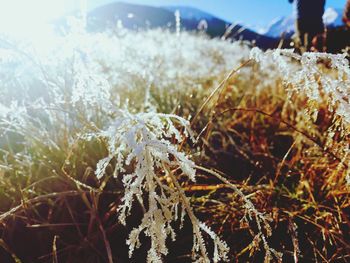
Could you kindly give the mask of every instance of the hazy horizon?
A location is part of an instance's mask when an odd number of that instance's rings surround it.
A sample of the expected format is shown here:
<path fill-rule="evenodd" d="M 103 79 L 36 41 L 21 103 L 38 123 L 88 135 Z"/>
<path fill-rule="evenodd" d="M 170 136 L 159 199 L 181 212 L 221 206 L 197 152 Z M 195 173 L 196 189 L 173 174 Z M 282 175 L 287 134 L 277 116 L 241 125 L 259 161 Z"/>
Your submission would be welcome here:
<path fill-rule="evenodd" d="M 293 10 L 293 6 L 286 0 L 270 0 L 268 4 L 261 4 L 261 0 L 252 0 L 243 2 L 239 0 L 222 0 L 212 1 L 190 0 L 125 0 L 121 1 L 105 0 L 77 0 L 73 1 L 69 0 L 33 0 L 29 1 L 19 0 L 0 0 L 0 32 L 8 31 L 15 32 L 27 33 L 33 28 L 37 28 L 46 23 L 80 8 L 86 3 L 87 10 L 93 9 L 99 6 L 114 2 L 123 2 L 155 6 L 178 5 L 194 7 L 230 22 L 239 23 L 258 32 L 262 29 L 266 28 L 274 19 L 292 14 Z M 327 2 L 327 7 L 341 8 L 345 4 L 345 0 L 334 0 Z"/>
<path fill-rule="evenodd" d="M 271 23 L 275 18 L 290 15 L 293 13 L 293 7 L 288 0 L 269 0 L 267 4 L 265 1 L 262 5 L 261 0 L 240 1 L 242 0 L 218 0 L 214 3 L 213 1 L 193 0 L 125 0 L 121 1 L 101 0 L 88 0 L 89 9 L 105 4 L 115 2 L 124 2 L 154 6 L 175 5 L 194 7 L 231 22 L 240 23 L 246 26 L 249 26 L 254 28 L 265 27 Z M 326 2 L 326 7 L 342 8 L 345 4 L 346 0 L 333 0 Z"/>

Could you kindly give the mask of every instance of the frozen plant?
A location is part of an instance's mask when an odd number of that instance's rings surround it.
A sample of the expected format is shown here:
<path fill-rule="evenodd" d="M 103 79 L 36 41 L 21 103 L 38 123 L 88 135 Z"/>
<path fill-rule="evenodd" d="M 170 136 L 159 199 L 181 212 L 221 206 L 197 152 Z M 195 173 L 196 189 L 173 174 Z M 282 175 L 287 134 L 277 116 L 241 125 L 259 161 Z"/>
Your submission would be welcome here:
<path fill-rule="evenodd" d="M 271 51 L 263 52 L 257 48 L 253 48 L 250 57 L 261 65 L 262 68 L 267 68 L 271 69 L 272 64 L 277 71 L 280 77 L 284 80 L 286 84 L 290 84 L 291 89 L 301 94 L 305 94 L 311 101 L 322 102 L 324 97 L 322 93 L 329 97 L 329 106 L 336 109 L 336 114 L 340 116 L 348 127 L 350 123 L 350 104 L 347 97 L 350 91 L 350 72 L 349 63 L 346 58 L 346 54 L 339 54 L 335 55 L 326 53 L 315 53 L 307 52 L 301 55 L 294 53 L 293 50 L 284 50 L 278 49 Z M 326 72 L 325 63 L 330 68 L 331 72 Z"/>
<path fill-rule="evenodd" d="M 350 102 L 348 96 L 350 92 L 350 71 L 349 62 L 345 54 L 334 54 L 307 52 L 300 55 L 295 53 L 291 50 L 278 49 L 271 51 L 263 52 L 257 48 L 252 48 L 250 56 L 254 60 L 260 65 L 261 71 L 268 70 L 271 76 L 282 79 L 285 83 L 289 93 L 295 93 L 308 97 L 308 106 L 305 110 L 311 118 L 316 119 L 319 110 L 319 106 L 326 102 L 329 110 L 333 112 L 338 118 L 328 129 L 328 134 L 323 148 L 328 149 L 334 154 L 337 155 L 339 160 L 348 168 L 350 164 L 349 153 L 349 143 L 346 138 L 350 133 Z M 334 136 L 339 132 L 344 140 L 337 141 Z M 271 72 L 276 75 L 273 76 Z"/>
<path fill-rule="evenodd" d="M 228 246 L 208 227 L 199 221 L 195 216 L 187 198 L 174 173 L 174 169 L 188 177 L 191 181 L 195 181 L 195 165 L 186 154 L 178 150 L 177 145 L 184 139 L 192 137 L 188 121 L 175 115 L 163 114 L 153 112 L 132 114 L 126 110 L 119 110 L 119 116 L 107 129 L 85 137 L 89 138 L 96 136 L 106 141 L 109 155 L 98 162 L 96 172 L 97 178 L 102 178 L 106 173 L 106 168 L 115 160 L 114 177 L 123 174 L 123 181 L 125 192 L 122 203 L 118 209 L 119 221 L 124 225 L 135 201 L 138 201 L 145 211 L 140 225 L 132 230 L 127 241 L 129 248 L 129 256 L 131 257 L 134 250 L 141 245 L 139 238 L 142 232 L 151 239 L 151 246 L 147 258 L 147 262 L 162 262 L 162 256 L 169 254 L 166 244 L 167 237 L 175 240 L 176 235 L 172 223 L 180 218 L 181 226 L 185 215 L 189 215 L 193 228 L 193 260 L 200 262 L 210 262 L 202 234 L 207 233 L 214 243 L 214 250 L 213 261 L 227 260 Z M 133 166 L 132 171 L 126 171 L 125 166 Z M 179 124 L 183 131 L 179 130 L 174 123 Z"/>
<path fill-rule="evenodd" d="M 181 27 L 181 15 L 179 10 L 176 10 L 174 14 L 175 15 L 176 31 L 176 35 L 178 36 L 180 35 Z"/>

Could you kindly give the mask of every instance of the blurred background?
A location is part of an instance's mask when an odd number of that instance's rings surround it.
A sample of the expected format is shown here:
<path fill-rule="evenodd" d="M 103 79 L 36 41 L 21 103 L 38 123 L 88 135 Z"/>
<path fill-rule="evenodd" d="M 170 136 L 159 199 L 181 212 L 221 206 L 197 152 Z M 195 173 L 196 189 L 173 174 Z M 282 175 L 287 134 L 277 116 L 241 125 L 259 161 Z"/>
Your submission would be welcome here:
<path fill-rule="evenodd" d="M 0 0 L 0 32 L 23 37 L 41 37 L 52 29 L 52 25 L 60 30 L 66 26 L 65 17 L 82 13 L 86 13 L 88 20 L 88 29 L 94 31 L 100 31 L 120 25 L 130 29 L 165 27 L 171 28 L 175 26 L 174 12 L 179 9 L 180 13 L 182 30 L 200 30 L 205 31 L 212 37 L 221 37 L 225 34 L 234 39 L 241 39 L 249 41 L 264 49 L 277 47 L 281 45 L 285 47 L 289 46 L 289 41 L 295 32 L 295 20 L 299 3 L 295 3 L 294 7 L 288 0 L 270 0 L 262 4 L 260 0 L 242 1 L 238 0 L 232 1 L 227 0 L 209 1 L 192 0 L 188 1 L 172 0 L 127 0 L 123 1 L 99 0 L 78 0 L 74 1 L 64 0 L 34 0 L 30 1 L 16 0 Z M 336 28 L 343 25 L 342 17 L 345 4 L 344 0 L 326 1 L 323 17 L 324 24 L 328 28 Z M 279 43 L 283 40 L 284 44 Z"/>

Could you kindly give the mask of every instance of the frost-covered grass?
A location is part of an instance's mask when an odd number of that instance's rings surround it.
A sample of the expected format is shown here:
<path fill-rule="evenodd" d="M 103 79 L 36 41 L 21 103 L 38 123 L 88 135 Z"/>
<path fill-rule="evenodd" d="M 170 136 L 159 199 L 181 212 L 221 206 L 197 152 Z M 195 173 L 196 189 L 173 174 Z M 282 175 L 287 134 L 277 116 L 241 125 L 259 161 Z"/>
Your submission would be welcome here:
<path fill-rule="evenodd" d="M 349 137 L 348 84 L 350 74 L 345 57 L 322 54 L 296 55 L 288 51 L 271 51 L 264 53 L 256 49 L 252 51 L 242 43 L 232 43 L 189 33 L 172 33 L 164 31 L 132 32 L 122 30 L 112 33 L 90 34 L 77 30 L 64 37 L 57 37 L 45 48 L 4 39 L 0 55 L 0 173 L 1 247 L 14 260 L 21 262 L 161 262 L 196 261 L 200 262 L 245 261 L 304 261 L 349 259 L 349 180 Z"/>

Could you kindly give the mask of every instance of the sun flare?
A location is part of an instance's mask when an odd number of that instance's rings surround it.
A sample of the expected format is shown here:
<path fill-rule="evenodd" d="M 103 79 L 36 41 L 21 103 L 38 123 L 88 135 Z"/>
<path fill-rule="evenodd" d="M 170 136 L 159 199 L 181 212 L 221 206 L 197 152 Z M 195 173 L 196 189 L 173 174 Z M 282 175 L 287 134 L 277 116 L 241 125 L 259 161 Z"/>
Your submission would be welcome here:
<path fill-rule="evenodd" d="M 51 22 L 72 11 L 72 10 L 76 10 L 86 1 L 53 0 L 0 0 L 0 32 L 3 33 L 20 37 L 25 37 L 39 35 L 44 33 L 48 30 L 50 22 Z"/>

